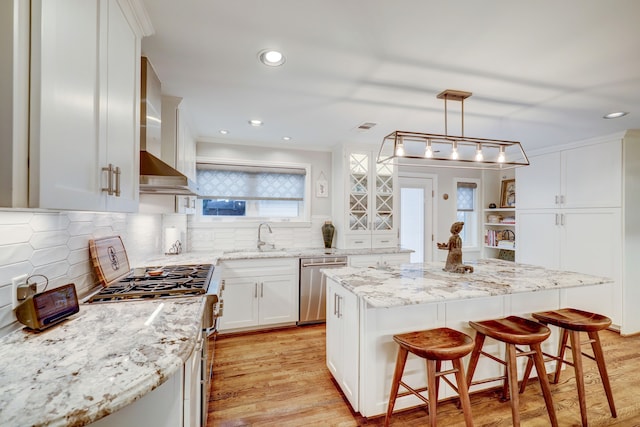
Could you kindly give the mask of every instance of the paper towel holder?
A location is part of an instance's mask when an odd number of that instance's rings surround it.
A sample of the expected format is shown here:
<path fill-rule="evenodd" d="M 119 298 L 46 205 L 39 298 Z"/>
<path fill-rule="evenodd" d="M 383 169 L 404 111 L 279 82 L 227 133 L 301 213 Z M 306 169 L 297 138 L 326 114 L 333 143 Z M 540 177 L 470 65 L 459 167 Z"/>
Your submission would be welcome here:
<path fill-rule="evenodd" d="M 167 227 L 164 232 L 165 236 L 164 237 L 165 240 L 164 245 L 165 251 L 165 255 L 179 255 L 182 251 L 182 245 L 180 237 L 180 230 L 174 227 Z"/>

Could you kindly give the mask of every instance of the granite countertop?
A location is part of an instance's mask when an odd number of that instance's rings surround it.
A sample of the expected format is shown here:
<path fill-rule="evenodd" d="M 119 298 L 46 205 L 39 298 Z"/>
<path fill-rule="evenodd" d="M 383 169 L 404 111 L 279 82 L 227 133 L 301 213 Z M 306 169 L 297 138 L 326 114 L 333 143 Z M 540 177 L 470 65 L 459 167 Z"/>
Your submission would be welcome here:
<path fill-rule="evenodd" d="M 86 425 L 120 409 L 156 388 L 180 369 L 194 350 L 204 308 L 204 297 L 184 298 L 97 304 L 81 304 L 80 312 L 50 329 L 37 333 L 24 329 L 16 331 L 0 339 L 0 426 L 46 425 L 51 426 Z"/>
<path fill-rule="evenodd" d="M 350 267 L 323 270 L 324 274 L 366 301 L 371 307 L 380 308 L 502 295 L 527 292 L 611 283 L 611 279 L 572 272 L 546 269 L 541 267 L 491 259 L 485 259 L 464 263 L 474 267 L 474 273 L 459 274 L 443 271 L 444 262 L 406 264 L 375 268 L 354 268 Z"/>
<path fill-rule="evenodd" d="M 381 254 L 405 253 L 410 254 L 413 250 L 398 248 L 362 249 L 337 249 L 333 248 L 329 249 L 319 248 L 277 248 L 264 250 L 250 249 L 245 249 L 221 251 L 203 252 L 188 252 L 176 255 L 161 255 L 157 257 L 145 259 L 141 266 L 159 265 L 157 266 L 196 263 L 211 263 L 215 264 L 219 261 L 232 260 L 257 259 L 272 258 L 292 258 L 326 256 L 372 255 Z"/>

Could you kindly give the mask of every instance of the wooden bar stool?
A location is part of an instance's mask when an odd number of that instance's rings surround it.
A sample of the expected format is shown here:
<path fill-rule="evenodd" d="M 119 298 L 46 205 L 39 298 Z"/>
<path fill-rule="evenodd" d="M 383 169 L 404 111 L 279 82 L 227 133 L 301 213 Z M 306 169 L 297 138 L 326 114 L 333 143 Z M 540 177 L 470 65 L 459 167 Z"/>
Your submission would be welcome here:
<path fill-rule="evenodd" d="M 466 426 L 473 426 L 469 396 L 463 366 L 461 360 L 464 356 L 470 353 L 473 347 L 473 340 L 468 335 L 449 328 L 439 328 L 428 330 L 395 335 L 392 338 L 399 344 L 399 348 L 384 426 L 389 425 L 396 398 L 412 394 L 424 401 L 428 406 L 429 422 L 430 426 L 436 426 L 436 409 L 438 397 L 439 379 L 442 375 L 444 381 L 452 387 L 459 395 L 464 415 Z M 427 375 L 427 388 L 414 389 L 401 380 L 409 351 L 419 357 L 426 359 Z M 441 361 L 452 360 L 453 369 L 441 371 Z M 457 386 L 453 384 L 443 375 L 455 373 Z M 399 386 L 403 386 L 408 391 L 398 394 Z M 427 399 L 420 393 L 426 390 L 428 394 Z"/>
<path fill-rule="evenodd" d="M 572 308 L 564 308 L 562 309 L 533 313 L 533 317 L 543 324 L 550 324 L 561 328 L 562 334 L 559 343 L 557 356 L 544 353 L 544 355 L 556 360 L 556 367 L 552 383 L 558 383 L 563 362 L 574 367 L 576 381 L 578 392 L 582 423 L 583 426 L 587 426 L 587 411 L 585 395 L 582 356 L 596 361 L 613 419 L 617 417 L 614 401 L 600 341 L 598 331 L 608 328 L 611 324 L 611 319 L 605 316 Z M 580 332 L 587 332 L 589 339 L 583 343 L 591 343 L 594 356 L 583 353 L 581 349 Z M 572 363 L 564 359 L 566 347 L 571 347 L 572 355 Z M 523 387 L 526 383 L 531 367 L 530 361 L 527 366 L 523 380 Z M 570 337 L 571 345 L 567 344 L 567 337 Z"/>
<path fill-rule="evenodd" d="M 469 325 L 476 330 L 475 344 L 470 359 L 467 374 L 467 386 L 504 379 L 503 392 L 503 397 L 505 401 L 510 395 L 513 426 L 519 426 L 520 422 L 517 369 L 516 358 L 520 356 L 528 356 L 535 364 L 547 409 L 552 426 L 558 426 L 558 422 L 556 417 L 540 344 L 550 336 L 549 328 L 537 322 L 516 316 L 511 316 L 504 318 L 482 321 L 470 321 Z M 505 376 L 472 382 L 474 372 L 481 354 L 505 366 Z M 506 362 L 481 350 L 487 336 L 506 344 Z M 530 346 L 530 351 L 524 351 L 515 347 L 518 345 L 526 345 Z"/>

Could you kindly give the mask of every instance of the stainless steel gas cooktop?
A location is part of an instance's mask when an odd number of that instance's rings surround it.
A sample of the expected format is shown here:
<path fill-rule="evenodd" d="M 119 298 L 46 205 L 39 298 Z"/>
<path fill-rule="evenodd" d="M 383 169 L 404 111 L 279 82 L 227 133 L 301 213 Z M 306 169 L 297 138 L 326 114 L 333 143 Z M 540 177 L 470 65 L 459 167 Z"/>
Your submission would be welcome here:
<path fill-rule="evenodd" d="M 214 268 L 213 264 L 196 264 L 194 265 L 185 265 L 154 267 L 147 267 L 145 273 L 139 276 L 134 276 L 133 272 L 121 279 L 108 285 L 96 294 L 89 298 L 88 302 L 107 302 L 138 299 L 179 297 L 206 294 Z"/>

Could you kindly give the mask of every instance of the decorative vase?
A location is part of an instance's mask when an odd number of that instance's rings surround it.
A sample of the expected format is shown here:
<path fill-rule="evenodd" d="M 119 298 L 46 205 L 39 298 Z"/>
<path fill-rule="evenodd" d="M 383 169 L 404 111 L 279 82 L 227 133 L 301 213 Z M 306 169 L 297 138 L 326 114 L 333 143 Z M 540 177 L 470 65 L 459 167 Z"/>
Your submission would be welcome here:
<path fill-rule="evenodd" d="M 326 221 L 322 227 L 321 229 L 324 242 L 324 247 L 327 248 L 331 248 L 332 246 L 333 239 L 335 232 L 335 228 L 331 221 Z"/>

